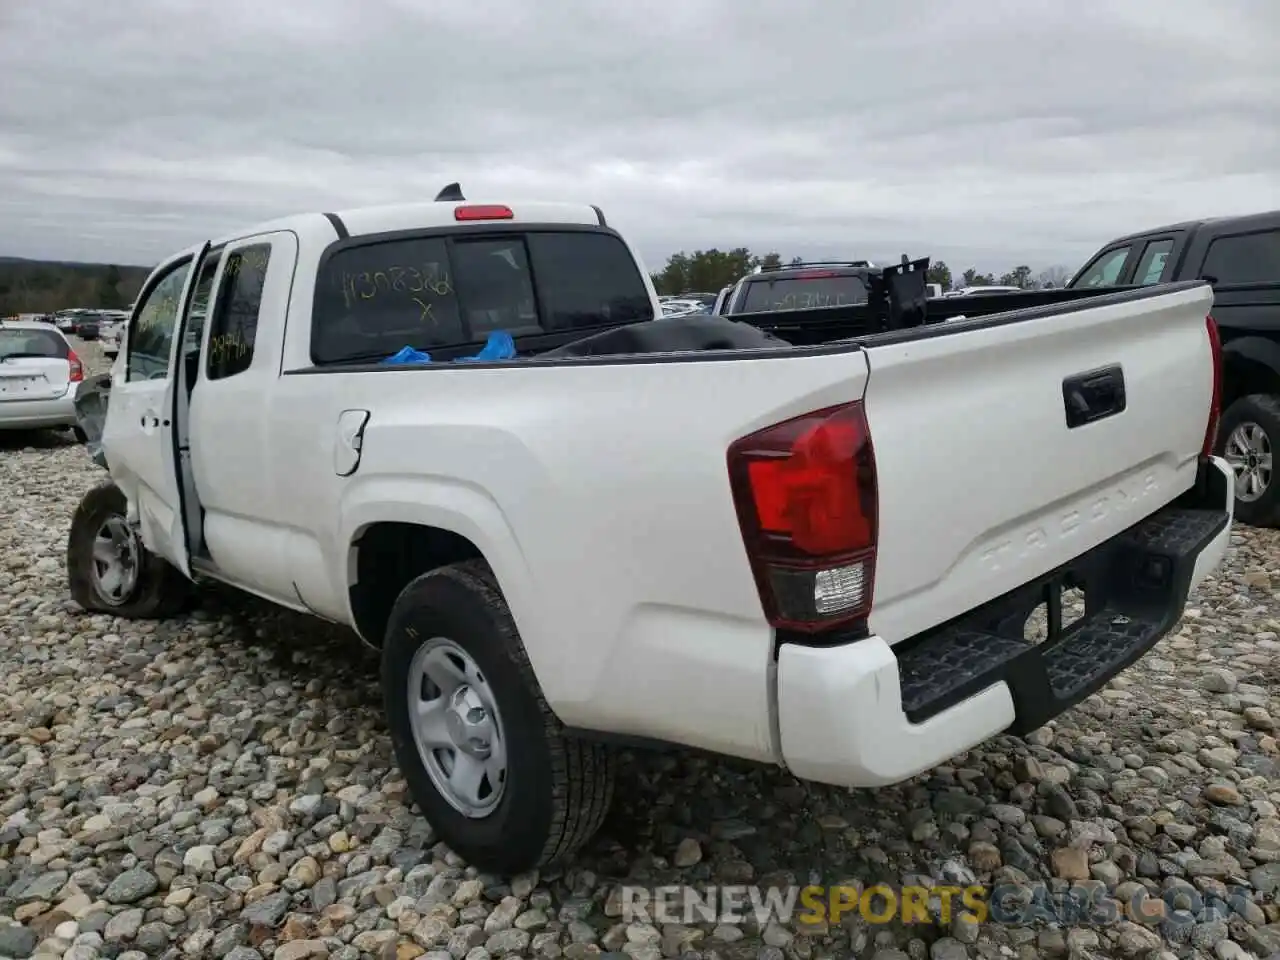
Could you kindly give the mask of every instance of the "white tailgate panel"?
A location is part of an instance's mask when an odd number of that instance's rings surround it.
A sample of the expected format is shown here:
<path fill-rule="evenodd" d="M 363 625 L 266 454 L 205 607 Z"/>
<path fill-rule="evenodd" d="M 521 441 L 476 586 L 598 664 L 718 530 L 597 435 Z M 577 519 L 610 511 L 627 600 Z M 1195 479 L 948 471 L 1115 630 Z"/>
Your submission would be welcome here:
<path fill-rule="evenodd" d="M 871 629 L 893 643 L 948 620 L 1049 571 L 1122 531 L 1191 487 L 1212 397 L 1212 376 L 1205 318 L 1212 306 L 1212 291 L 1200 288 L 991 327 L 957 331 L 952 334 L 868 349 L 871 373 L 865 402 L 876 454 L 880 494 L 880 533 Z M 1063 379 L 1113 364 L 1123 366 L 1128 409 L 1108 418 L 1068 430 L 1063 397 Z"/>

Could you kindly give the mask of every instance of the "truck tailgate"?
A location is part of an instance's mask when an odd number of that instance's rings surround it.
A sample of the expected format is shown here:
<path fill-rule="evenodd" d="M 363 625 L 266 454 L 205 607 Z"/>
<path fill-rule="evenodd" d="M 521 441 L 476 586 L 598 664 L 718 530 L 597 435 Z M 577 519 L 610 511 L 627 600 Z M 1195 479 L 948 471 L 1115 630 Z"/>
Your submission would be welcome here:
<path fill-rule="evenodd" d="M 964 321 L 864 341 L 870 370 L 865 402 L 879 481 L 879 535 L 870 629 L 893 644 L 944 622 L 1050 571 L 1137 523 L 1193 486 L 1211 405 L 1214 379 L 1206 321 L 1214 298 L 1208 285 L 1178 285 Z"/>

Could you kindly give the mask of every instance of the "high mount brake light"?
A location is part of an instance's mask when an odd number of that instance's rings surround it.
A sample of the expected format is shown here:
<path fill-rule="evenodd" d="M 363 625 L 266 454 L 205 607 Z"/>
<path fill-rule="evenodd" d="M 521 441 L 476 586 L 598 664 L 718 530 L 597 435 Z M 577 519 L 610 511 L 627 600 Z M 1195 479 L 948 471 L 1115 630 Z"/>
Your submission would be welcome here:
<path fill-rule="evenodd" d="M 84 371 L 82 363 L 75 351 L 69 349 L 67 358 L 70 368 L 69 379 L 71 383 L 82 382 L 84 378 Z"/>
<path fill-rule="evenodd" d="M 737 440 L 728 449 L 728 469 L 740 525 L 767 619 L 776 627 L 812 633 L 866 618 L 871 607 L 878 529 L 878 492 L 873 448 L 863 406 L 856 402 L 795 417 Z"/>
<path fill-rule="evenodd" d="M 1222 367 L 1222 344 L 1218 326 L 1213 316 L 1206 316 L 1206 329 L 1210 347 L 1212 367 L 1212 389 L 1210 410 L 1202 447 L 1202 457 L 1211 455 L 1215 446 L 1221 417 L 1223 372 Z"/>
<path fill-rule="evenodd" d="M 825 270 L 811 270 L 797 273 L 793 275 L 793 279 L 827 279 L 839 276 L 835 271 Z"/>
<path fill-rule="evenodd" d="M 454 212 L 455 220 L 460 222 L 467 221 L 492 220 L 512 220 L 514 215 L 510 207 L 503 205 L 467 205 L 455 207 Z"/>

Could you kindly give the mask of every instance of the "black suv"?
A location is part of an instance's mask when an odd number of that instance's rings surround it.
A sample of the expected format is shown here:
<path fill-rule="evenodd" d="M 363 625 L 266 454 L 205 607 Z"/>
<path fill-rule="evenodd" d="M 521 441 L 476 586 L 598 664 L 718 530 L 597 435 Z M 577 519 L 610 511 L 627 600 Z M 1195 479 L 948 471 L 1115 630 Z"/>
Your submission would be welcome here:
<path fill-rule="evenodd" d="M 1075 275 L 1068 287 L 1143 285 L 1193 279 L 1207 279 L 1215 289 L 1214 312 L 1223 343 L 1223 412 L 1216 449 L 1232 466 L 1236 475 L 1236 516 L 1248 525 L 1280 526 L 1280 481 L 1274 471 L 1274 457 L 1280 448 L 1280 210 L 1248 216 L 1192 221 L 1130 235 L 1108 243 Z"/>

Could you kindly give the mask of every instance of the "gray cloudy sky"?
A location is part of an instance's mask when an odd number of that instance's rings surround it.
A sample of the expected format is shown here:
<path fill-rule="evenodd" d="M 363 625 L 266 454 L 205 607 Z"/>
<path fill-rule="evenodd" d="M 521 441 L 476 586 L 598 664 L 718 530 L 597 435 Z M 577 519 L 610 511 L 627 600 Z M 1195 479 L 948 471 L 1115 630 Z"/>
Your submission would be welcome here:
<path fill-rule="evenodd" d="M 222 0 L 0 0 L 0 254 L 146 263 L 204 237 L 285 213 L 431 197 L 446 181 L 459 179 L 470 197 L 580 200 L 600 204 L 656 269 L 673 249 L 745 244 L 759 251 L 881 257 L 907 252 L 1000 271 L 1020 262 L 1074 266 L 1113 235 L 1180 219 L 1280 208 L 1280 7 L 1275 0 L 777 0 Z"/>

